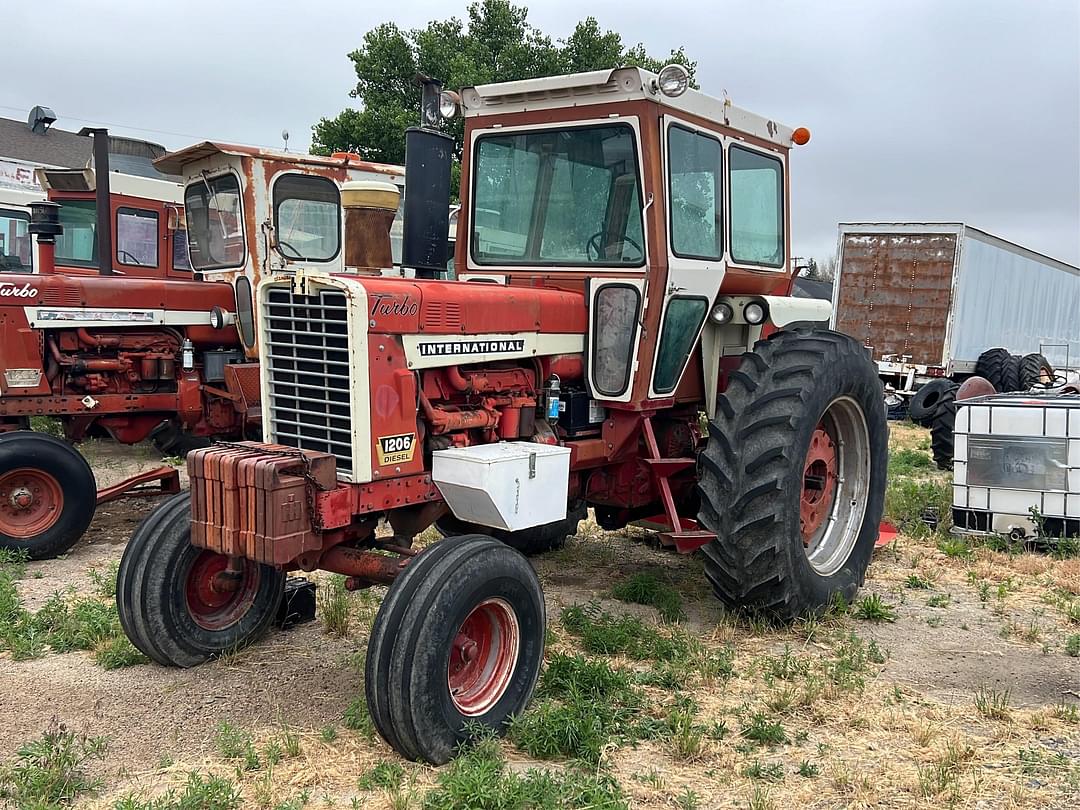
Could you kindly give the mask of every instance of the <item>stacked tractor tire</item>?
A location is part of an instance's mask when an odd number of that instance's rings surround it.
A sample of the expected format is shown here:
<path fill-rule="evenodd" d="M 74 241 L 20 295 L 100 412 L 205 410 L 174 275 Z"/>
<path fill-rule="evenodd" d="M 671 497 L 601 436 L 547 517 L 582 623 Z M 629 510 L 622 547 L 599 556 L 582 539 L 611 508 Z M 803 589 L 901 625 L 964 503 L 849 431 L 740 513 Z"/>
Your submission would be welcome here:
<path fill-rule="evenodd" d="M 1039 385 L 1052 382 L 1054 375 L 1053 369 L 1043 355 L 1035 353 L 1022 356 L 1013 354 L 1002 348 L 994 348 L 982 353 L 976 362 L 975 376 L 967 380 L 962 386 L 950 379 L 944 378 L 934 380 L 922 386 L 911 399 L 908 411 L 913 421 L 931 430 L 931 450 L 935 462 L 940 469 L 952 469 L 956 400 L 991 393 L 1006 393 L 1029 390 Z"/>

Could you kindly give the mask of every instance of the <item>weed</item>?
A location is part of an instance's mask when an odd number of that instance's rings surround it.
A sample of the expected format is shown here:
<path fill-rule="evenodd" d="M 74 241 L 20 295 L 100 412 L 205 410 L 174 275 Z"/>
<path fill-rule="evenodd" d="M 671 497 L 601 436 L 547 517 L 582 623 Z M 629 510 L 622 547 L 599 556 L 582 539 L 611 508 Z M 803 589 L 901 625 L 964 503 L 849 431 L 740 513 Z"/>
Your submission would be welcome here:
<path fill-rule="evenodd" d="M 908 449 L 902 449 L 890 454 L 888 466 L 888 473 L 890 477 L 909 475 L 930 469 L 933 463 L 931 456 L 918 450 Z"/>
<path fill-rule="evenodd" d="M 894 479 L 889 483 L 886 493 L 886 517 L 896 524 L 901 533 L 916 538 L 929 536 L 935 532 L 946 533 L 950 527 L 949 522 L 944 520 L 937 520 L 936 528 L 932 529 L 924 516 L 929 512 L 942 516 L 951 515 L 952 499 L 952 489 L 950 483 L 934 481 L 918 481 L 901 477 Z"/>
<path fill-rule="evenodd" d="M 875 641 L 865 642 L 854 633 L 841 637 L 834 649 L 835 658 L 825 662 L 824 669 L 827 679 L 838 688 L 848 690 L 861 690 L 864 685 L 863 673 L 867 672 L 872 664 L 884 663 L 885 655 Z"/>
<path fill-rule="evenodd" d="M 776 745 L 785 743 L 789 740 L 781 723 L 772 721 L 762 713 L 755 713 L 748 724 L 744 724 L 740 733 L 743 738 L 765 745 Z"/>
<path fill-rule="evenodd" d="M 990 594 L 990 584 L 985 581 L 980 581 L 977 586 L 977 590 L 980 601 L 985 603 L 989 600 Z"/>
<path fill-rule="evenodd" d="M 943 617 L 934 615 L 936 616 L 930 616 L 926 618 L 927 625 L 933 628 L 937 628 L 943 626 L 944 622 Z"/>
<path fill-rule="evenodd" d="M 113 636 L 99 644 L 95 650 L 94 656 L 97 663 L 108 670 L 144 663 L 148 663 L 148 659 L 138 650 L 134 646 L 125 635 Z"/>
<path fill-rule="evenodd" d="M 930 589 L 932 586 L 932 582 L 929 578 L 925 578 L 917 574 L 910 574 L 905 581 L 905 586 L 910 589 Z"/>
<path fill-rule="evenodd" d="M 268 766 L 272 768 L 282 761 L 284 754 L 281 743 L 276 740 L 270 740 L 264 745 L 263 752 L 263 756 Z"/>
<path fill-rule="evenodd" d="M 634 778 L 638 781 L 651 787 L 657 790 L 663 789 L 664 783 L 663 778 L 658 770 L 654 767 L 647 772 L 635 774 Z"/>
<path fill-rule="evenodd" d="M 380 788 L 386 790 L 390 790 L 398 788 L 404 780 L 405 772 L 401 764 L 395 761 L 384 760 L 371 767 L 362 774 L 358 781 L 358 789 L 368 791 Z"/>
<path fill-rule="evenodd" d="M 326 743 L 332 743 L 337 739 L 338 735 L 337 729 L 334 725 L 330 724 L 322 728 L 320 735 L 321 740 Z"/>
<path fill-rule="evenodd" d="M 1067 621 L 1073 624 L 1080 624 L 1080 600 L 1071 600 L 1062 610 L 1063 614 Z"/>
<path fill-rule="evenodd" d="M 729 730 L 725 722 L 721 720 L 713 722 L 707 729 L 706 734 L 712 739 L 718 741 L 725 739 L 729 732 Z"/>
<path fill-rule="evenodd" d="M 41 737 L 25 744 L 17 750 L 14 763 L 0 770 L 0 799 L 8 799 L 13 806 L 21 808 L 51 808 L 72 803 L 80 795 L 98 790 L 101 785 L 100 779 L 90 779 L 83 768 L 88 760 L 103 757 L 106 744 L 105 737 L 91 737 L 71 731 L 55 719 Z"/>
<path fill-rule="evenodd" d="M 792 653 L 790 646 L 786 645 L 783 655 L 778 657 L 766 656 L 759 661 L 763 675 L 768 679 L 778 679 L 788 681 L 793 681 L 806 675 L 810 668 L 811 658 L 797 656 Z"/>
<path fill-rule="evenodd" d="M 89 569 L 87 573 L 90 580 L 94 583 L 95 589 L 99 595 L 107 599 L 114 599 L 116 595 L 117 578 L 119 566 L 119 561 L 114 560 L 107 565 L 104 571 L 93 568 Z"/>
<path fill-rule="evenodd" d="M 1080 634 L 1070 634 L 1066 639 L 1064 647 L 1065 654 L 1071 657 L 1080 657 Z"/>
<path fill-rule="evenodd" d="M 943 608 L 948 606 L 951 601 L 951 596 L 948 594 L 940 593 L 932 595 L 927 601 L 926 606 L 934 608 Z"/>
<path fill-rule="evenodd" d="M 688 787 L 685 787 L 683 793 L 675 797 L 675 801 L 676 807 L 680 810 L 697 810 L 700 805 L 700 799 L 697 794 Z"/>
<path fill-rule="evenodd" d="M 299 735 L 291 730 L 289 725 L 282 723 L 282 742 L 286 755 L 291 758 L 299 756 L 301 749 L 301 744 Z"/>
<path fill-rule="evenodd" d="M 1053 714 L 1057 718 L 1074 725 L 1080 723 L 1080 708 L 1074 704 L 1068 704 L 1063 701 L 1054 707 Z"/>
<path fill-rule="evenodd" d="M 657 574 L 650 572 L 641 572 L 614 586 L 611 592 L 613 597 L 624 602 L 655 607 L 662 618 L 668 622 L 675 622 L 683 618 L 682 601 L 680 593 L 668 583 L 661 580 Z"/>
<path fill-rule="evenodd" d="M 365 698 L 356 696 L 350 703 L 343 715 L 343 725 L 348 729 L 359 732 L 370 741 L 374 741 L 375 729 Z"/>
<path fill-rule="evenodd" d="M 748 802 L 748 810 L 774 810 L 775 806 L 768 791 L 759 786 L 755 788 Z"/>
<path fill-rule="evenodd" d="M 30 429 L 36 432 L 40 432 L 61 439 L 65 438 L 63 423 L 58 419 L 54 417 L 42 416 L 30 416 Z"/>
<path fill-rule="evenodd" d="M 759 760 L 755 760 L 743 769 L 742 775 L 748 778 L 756 779 L 773 782 L 779 782 L 784 780 L 784 771 L 783 766 L 779 763 L 774 763 L 764 764 Z"/>
<path fill-rule="evenodd" d="M 328 581 L 318 591 L 318 604 L 324 627 L 325 632 L 330 635 L 341 637 L 348 637 L 350 622 L 349 607 L 344 577 L 337 574 L 330 576 Z"/>
<path fill-rule="evenodd" d="M 798 770 L 799 775 L 805 778 L 814 778 L 820 774 L 820 767 L 810 761 L 803 759 L 800 764 Z"/>
<path fill-rule="evenodd" d="M 941 539 L 938 543 L 938 550 L 949 557 L 961 559 L 969 559 L 973 553 L 970 545 L 966 539 L 956 536 L 950 536 Z"/>
<path fill-rule="evenodd" d="M 701 754 L 705 728 L 694 722 L 696 711 L 695 707 L 684 705 L 677 707 L 670 712 L 666 718 L 667 734 L 674 753 L 681 759 L 692 759 Z"/>
<path fill-rule="evenodd" d="M 28 560 L 28 553 L 22 549 L 16 549 L 0 548 L 0 571 L 9 575 L 13 581 L 24 577 Z"/>
<path fill-rule="evenodd" d="M 896 622 L 897 615 L 894 608 L 888 604 L 877 594 L 872 593 L 860 600 L 856 605 L 855 616 L 861 619 L 874 622 Z"/>
<path fill-rule="evenodd" d="M 171 790 L 156 799 L 144 802 L 129 796 L 116 802 L 114 810 L 235 810 L 241 806 L 241 795 L 236 785 L 224 777 L 208 776 L 204 777 L 196 772 L 191 772 L 181 792 Z"/>
<path fill-rule="evenodd" d="M 976 691 L 974 701 L 977 711 L 986 718 L 998 720 L 1007 720 L 1010 716 L 1009 705 L 1010 693 L 1008 689 L 1001 692 L 981 687 Z"/>

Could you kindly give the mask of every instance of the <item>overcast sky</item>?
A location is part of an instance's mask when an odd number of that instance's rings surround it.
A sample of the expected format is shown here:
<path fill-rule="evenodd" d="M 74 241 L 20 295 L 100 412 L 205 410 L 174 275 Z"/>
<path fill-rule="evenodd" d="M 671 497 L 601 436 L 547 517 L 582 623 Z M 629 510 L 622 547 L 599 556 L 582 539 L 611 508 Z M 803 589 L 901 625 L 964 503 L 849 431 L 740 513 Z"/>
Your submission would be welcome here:
<path fill-rule="evenodd" d="M 811 145 L 795 150 L 792 161 L 794 254 L 822 257 L 835 252 L 837 221 L 960 220 L 1075 264 L 1080 263 L 1080 3 L 1075 0 L 819 0 L 811 2 L 683 0 L 679 2 L 620 0 L 530 3 L 530 21 L 556 39 L 568 35 L 585 10 L 630 43 L 641 41 L 656 56 L 682 45 L 697 63 L 701 90 L 719 96 L 726 90 L 735 104 L 813 132 Z M 311 123 L 348 105 L 355 76 L 346 54 L 360 44 L 363 33 L 389 18 L 405 29 L 453 15 L 464 16 L 467 2 L 307 0 L 301 3 L 272 0 L 190 0 L 167 6 L 121 0 L 52 0 L 48 3 L 12 1 L 3 10 L 5 79 L 0 94 L 0 116 L 23 119 L 35 103 L 53 107 L 64 129 L 104 122 L 115 132 L 155 140 L 173 149 L 207 138 L 280 147 L 282 128 L 291 133 L 290 148 L 307 151 Z"/>

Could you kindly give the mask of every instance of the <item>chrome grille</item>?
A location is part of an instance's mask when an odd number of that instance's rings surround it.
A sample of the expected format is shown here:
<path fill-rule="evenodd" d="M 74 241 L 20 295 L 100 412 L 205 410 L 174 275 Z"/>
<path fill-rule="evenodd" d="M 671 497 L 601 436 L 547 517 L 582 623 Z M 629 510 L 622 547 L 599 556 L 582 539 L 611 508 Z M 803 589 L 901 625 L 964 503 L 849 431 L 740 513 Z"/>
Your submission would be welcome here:
<path fill-rule="evenodd" d="M 272 288 L 267 290 L 263 315 L 266 346 L 270 425 L 268 440 L 295 447 L 331 453 L 337 457 L 339 474 L 351 475 L 353 467 L 349 372 L 349 351 L 346 298 L 337 289 L 324 289 L 312 296 L 295 295 L 290 288 Z"/>

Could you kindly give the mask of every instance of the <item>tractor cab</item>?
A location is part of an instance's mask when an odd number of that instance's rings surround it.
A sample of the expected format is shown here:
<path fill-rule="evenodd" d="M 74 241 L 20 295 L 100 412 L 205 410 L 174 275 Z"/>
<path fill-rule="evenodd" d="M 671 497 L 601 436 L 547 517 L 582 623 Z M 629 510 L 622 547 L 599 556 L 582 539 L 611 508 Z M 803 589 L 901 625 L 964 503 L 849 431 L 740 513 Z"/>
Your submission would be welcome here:
<path fill-rule="evenodd" d="M 347 181 L 383 181 L 404 188 L 404 167 L 367 162 L 350 153 L 336 153 L 329 157 L 275 151 L 256 147 L 206 141 L 154 161 L 159 170 L 180 175 L 184 181 L 183 200 L 187 214 L 189 255 L 192 267 L 205 280 L 226 281 L 236 286 L 238 314 L 251 314 L 252 290 L 262 277 L 278 272 L 310 271 L 336 274 L 346 270 L 341 188 Z M 391 230 L 394 260 L 401 260 L 400 217 Z M 253 328 L 241 328 L 241 338 L 250 352 L 256 340 Z M 239 326 L 255 323 L 252 317 L 240 317 Z"/>

